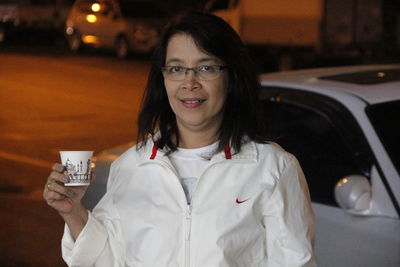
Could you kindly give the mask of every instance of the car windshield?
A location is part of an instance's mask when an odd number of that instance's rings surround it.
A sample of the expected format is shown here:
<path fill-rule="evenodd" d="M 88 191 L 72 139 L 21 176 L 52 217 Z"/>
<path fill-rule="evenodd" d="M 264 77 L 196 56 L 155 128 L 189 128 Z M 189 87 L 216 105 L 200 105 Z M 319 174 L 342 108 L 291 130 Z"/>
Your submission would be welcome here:
<path fill-rule="evenodd" d="M 126 1 L 121 1 L 120 4 L 122 14 L 126 17 L 135 18 L 164 18 L 168 16 L 167 12 L 153 2 L 146 2 Z"/>
<path fill-rule="evenodd" d="M 383 144 L 385 148 L 392 160 L 399 174 L 400 172 L 400 144 L 399 140 L 400 134 L 400 101 L 394 101 L 390 102 L 372 105 L 368 107 L 366 111 L 373 125 Z"/>

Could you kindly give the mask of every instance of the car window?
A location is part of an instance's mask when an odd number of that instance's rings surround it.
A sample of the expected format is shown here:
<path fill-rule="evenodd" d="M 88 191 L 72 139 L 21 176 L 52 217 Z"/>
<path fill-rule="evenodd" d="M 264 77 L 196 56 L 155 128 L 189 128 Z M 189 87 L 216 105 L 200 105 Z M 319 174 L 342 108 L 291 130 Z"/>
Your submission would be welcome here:
<path fill-rule="evenodd" d="M 376 131 L 379 136 L 384 147 L 391 158 L 394 165 L 400 174 L 400 140 L 399 142 L 400 134 L 400 101 L 392 101 L 392 102 L 377 104 L 367 107 L 366 111 Z"/>
<path fill-rule="evenodd" d="M 304 107 L 277 101 L 275 102 L 264 102 L 263 109 L 267 130 L 269 136 L 286 150 L 295 155 L 298 159 L 304 171 L 310 190 L 311 197 L 314 202 L 337 206 L 335 201 L 333 192 L 335 184 L 343 177 L 353 174 L 363 174 L 353 157 L 353 154 L 332 121 L 324 114 Z"/>
<path fill-rule="evenodd" d="M 164 9 L 153 2 L 127 1 L 121 1 L 120 4 L 121 13 L 126 17 L 133 18 L 164 18 L 168 16 L 166 9 Z"/>

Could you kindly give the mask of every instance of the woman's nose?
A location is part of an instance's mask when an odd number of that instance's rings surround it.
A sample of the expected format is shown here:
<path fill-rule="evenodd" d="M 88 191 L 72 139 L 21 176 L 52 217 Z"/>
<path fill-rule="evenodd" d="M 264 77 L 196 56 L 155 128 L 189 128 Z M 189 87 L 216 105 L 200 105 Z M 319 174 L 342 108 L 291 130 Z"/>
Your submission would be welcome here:
<path fill-rule="evenodd" d="M 198 76 L 196 71 L 194 69 L 190 68 L 191 69 L 187 69 L 185 73 L 185 79 L 197 79 L 197 75 Z"/>
<path fill-rule="evenodd" d="M 185 79 L 183 81 L 183 88 L 186 89 L 192 90 L 197 89 L 200 87 L 197 76 L 194 70 L 188 70 L 185 75 Z"/>

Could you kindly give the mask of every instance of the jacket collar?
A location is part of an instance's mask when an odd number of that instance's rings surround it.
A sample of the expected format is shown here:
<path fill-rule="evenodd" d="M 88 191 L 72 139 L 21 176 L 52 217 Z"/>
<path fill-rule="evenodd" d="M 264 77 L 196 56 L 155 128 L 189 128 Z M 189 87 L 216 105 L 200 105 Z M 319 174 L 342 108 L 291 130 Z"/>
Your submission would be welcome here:
<path fill-rule="evenodd" d="M 225 159 L 229 160 L 232 159 L 231 150 L 230 146 L 228 143 L 224 148 Z M 158 152 L 157 143 L 156 141 L 155 143 L 153 143 L 152 151 L 149 159 L 152 160 L 154 160 L 156 157 Z"/>
<path fill-rule="evenodd" d="M 224 150 L 216 154 L 212 157 L 211 161 L 222 161 L 227 160 L 238 161 L 249 160 L 253 161 L 257 160 L 258 156 L 256 144 L 248 138 L 244 138 L 241 150 L 239 153 L 236 153 L 234 149 L 229 145 L 225 146 Z M 147 143 L 141 148 L 142 152 L 140 156 L 141 161 L 147 161 L 162 160 L 167 158 L 166 153 L 167 152 L 162 149 L 157 148 L 157 141 L 154 142 L 152 139 L 149 139 Z"/>

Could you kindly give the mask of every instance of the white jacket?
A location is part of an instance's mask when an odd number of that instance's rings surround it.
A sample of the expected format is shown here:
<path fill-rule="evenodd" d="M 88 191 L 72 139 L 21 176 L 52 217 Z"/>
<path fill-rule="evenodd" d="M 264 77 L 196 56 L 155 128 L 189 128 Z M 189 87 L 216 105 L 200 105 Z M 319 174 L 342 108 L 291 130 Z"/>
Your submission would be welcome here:
<path fill-rule="evenodd" d="M 312 246 L 314 235 L 314 217 L 311 209 L 308 189 L 303 174 L 295 157 L 273 144 L 257 144 L 253 142 L 246 143 L 239 154 L 230 154 L 229 148 L 213 157 L 209 165 L 200 178 L 190 206 L 187 201 L 176 171 L 165 154 L 150 143 L 138 152 L 134 146 L 112 164 L 106 194 L 89 216 L 89 220 L 74 243 L 67 226 L 62 241 L 62 256 L 69 266 L 95 266 L 114 267 L 121 266 L 144 267 L 231 267 L 316 266 Z"/>

